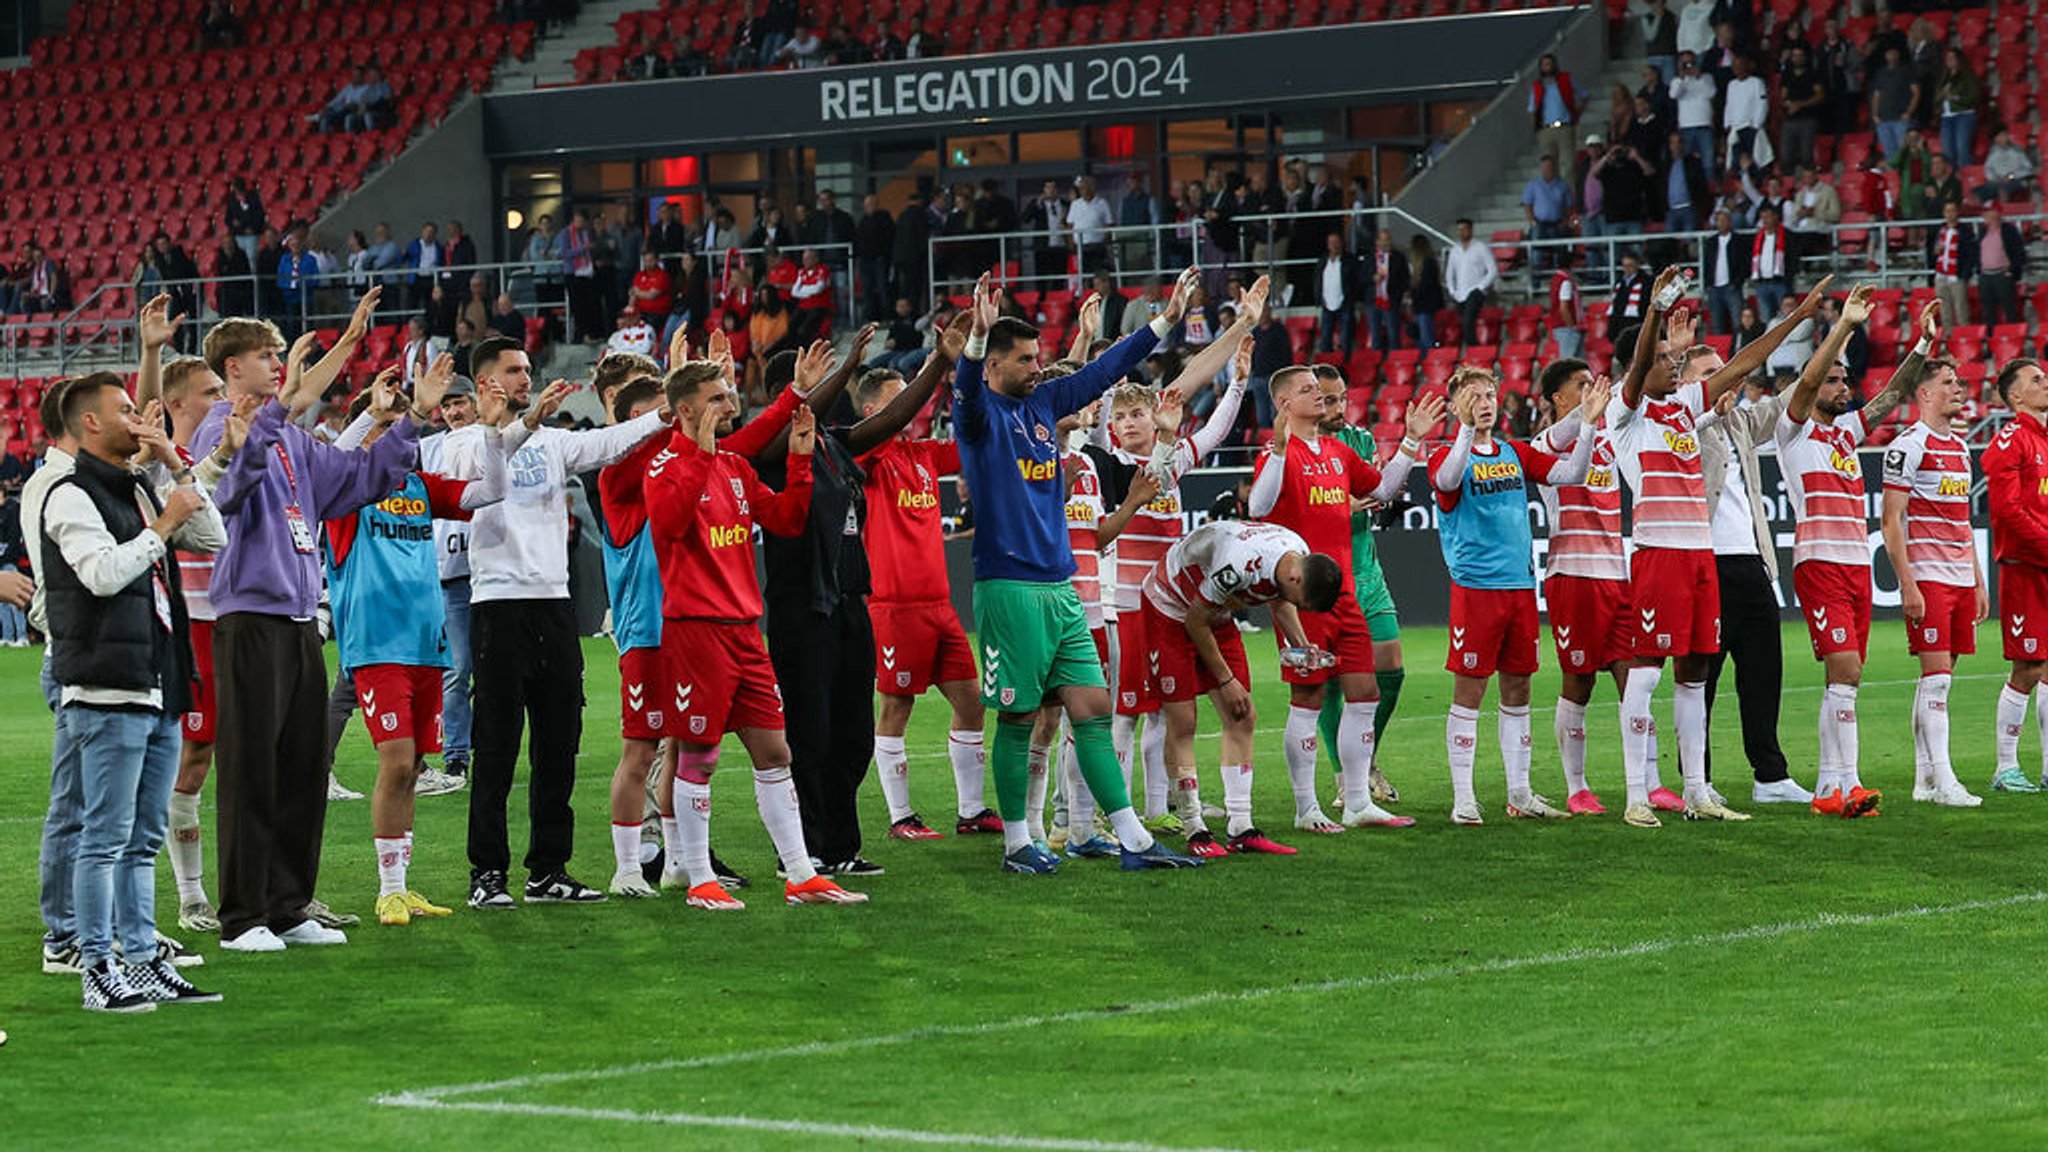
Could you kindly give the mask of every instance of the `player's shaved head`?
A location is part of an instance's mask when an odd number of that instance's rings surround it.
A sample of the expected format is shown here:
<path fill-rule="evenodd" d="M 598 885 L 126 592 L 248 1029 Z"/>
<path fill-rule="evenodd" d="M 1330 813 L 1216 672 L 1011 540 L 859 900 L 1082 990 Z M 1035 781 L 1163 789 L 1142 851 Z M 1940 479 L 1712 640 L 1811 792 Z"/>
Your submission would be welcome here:
<path fill-rule="evenodd" d="M 1343 590 L 1343 572 L 1335 559 L 1322 553 L 1312 553 L 1304 559 L 1302 566 L 1302 602 L 1298 606 L 1309 611 L 1324 612 L 1333 608 Z"/>
<path fill-rule="evenodd" d="M 2018 410 L 2012 399 L 2012 392 L 2016 386 L 2038 386 L 2043 371 L 2037 360 L 2023 357 L 2013 359 L 2002 366 L 1995 380 L 1995 386 L 2001 402 L 2006 407 Z"/>

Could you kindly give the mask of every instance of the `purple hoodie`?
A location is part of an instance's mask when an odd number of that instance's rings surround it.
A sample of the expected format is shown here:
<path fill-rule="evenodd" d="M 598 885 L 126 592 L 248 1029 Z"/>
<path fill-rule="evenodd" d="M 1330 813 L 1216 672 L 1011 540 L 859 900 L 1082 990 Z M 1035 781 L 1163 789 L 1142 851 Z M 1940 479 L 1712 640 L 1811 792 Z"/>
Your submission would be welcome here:
<path fill-rule="evenodd" d="M 390 492 L 417 461 L 417 433 L 409 417 L 399 419 L 369 450 L 341 451 L 320 442 L 287 420 L 282 403 L 272 398 L 255 413 L 247 438 L 213 495 L 226 523 L 228 543 L 217 555 L 210 593 L 218 614 L 249 612 L 304 620 L 314 617 L 323 585 L 319 553 L 297 551 L 284 510 L 296 502 L 310 532 L 317 534 L 324 520 L 350 515 Z M 206 455 L 221 441 L 232 404 L 217 403 L 196 433 L 191 450 L 196 457 Z"/>

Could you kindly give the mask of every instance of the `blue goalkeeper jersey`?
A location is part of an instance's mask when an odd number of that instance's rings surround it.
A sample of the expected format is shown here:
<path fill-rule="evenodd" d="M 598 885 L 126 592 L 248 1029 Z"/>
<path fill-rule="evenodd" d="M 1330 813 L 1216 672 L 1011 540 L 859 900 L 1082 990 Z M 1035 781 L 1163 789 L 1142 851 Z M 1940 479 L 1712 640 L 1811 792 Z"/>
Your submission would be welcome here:
<path fill-rule="evenodd" d="M 466 483 L 410 472 L 394 492 L 348 516 L 328 521 L 325 548 L 329 592 L 342 670 L 380 664 L 446 668 L 450 665 L 433 523 L 436 518 L 469 520 L 470 512 L 459 505 Z"/>
<path fill-rule="evenodd" d="M 1093 402 L 1147 357 L 1159 340 L 1149 325 L 1120 340 L 1097 359 L 1068 376 L 1041 385 L 1023 399 L 1002 395 L 985 385 L 982 360 L 962 357 L 954 381 L 954 430 L 975 516 L 972 556 L 975 578 L 1054 583 L 1069 581 L 1075 569 L 1065 512 L 1066 488 L 1055 429 L 1059 419 Z"/>
<path fill-rule="evenodd" d="M 1532 478 L 1541 483 L 1559 460 L 1524 443 L 1495 439 L 1490 454 L 1472 450 L 1459 488 L 1451 493 L 1438 492 L 1440 548 L 1453 582 L 1468 589 L 1509 590 L 1536 588 L 1527 482 Z M 1429 469 L 1432 477 L 1449 448 L 1435 452 Z"/>
<path fill-rule="evenodd" d="M 619 652 L 662 646 L 662 589 L 659 563 L 654 547 L 651 526 L 643 521 L 623 545 L 613 543 L 610 531 L 601 533 L 606 583 L 610 601 L 612 635 Z"/>

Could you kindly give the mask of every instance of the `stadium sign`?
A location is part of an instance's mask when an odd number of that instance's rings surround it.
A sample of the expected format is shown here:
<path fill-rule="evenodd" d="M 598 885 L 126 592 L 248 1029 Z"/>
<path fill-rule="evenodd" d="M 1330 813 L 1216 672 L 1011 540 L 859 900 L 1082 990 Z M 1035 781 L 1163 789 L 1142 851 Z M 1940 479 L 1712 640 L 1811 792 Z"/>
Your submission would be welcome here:
<path fill-rule="evenodd" d="M 1188 52 L 1139 50 L 1100 53 L 1086 58 L 1013 63 L 1000 59 L 940 64 L 886 74 L 840 78 L 827 76 L 818 82 L 819 116 L 824 124 L 877 121 L 916 117 L 982 120 L 1009 113 L 1051 107 L 1063 110 L 1094 105 L 1124 107 L 1132 100 L 1184 96 L 1189 88 Z"/>

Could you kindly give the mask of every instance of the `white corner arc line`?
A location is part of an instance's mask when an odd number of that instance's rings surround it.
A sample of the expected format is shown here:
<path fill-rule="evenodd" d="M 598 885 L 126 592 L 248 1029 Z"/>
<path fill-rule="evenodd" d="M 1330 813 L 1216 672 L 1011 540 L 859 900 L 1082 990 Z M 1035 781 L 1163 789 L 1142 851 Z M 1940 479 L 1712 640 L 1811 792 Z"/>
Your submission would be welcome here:
<path fill-rule="evenodd" d="M 672 1071 L 831 1055 L 935 1039 L 989 1035 L 1087 1021 L 1159 1014 L 1294 995 L 1315 995 L 1608 960 L 1621 960 L 1666 953 L 1681 949 L 1763 940 L 1830 930 L 1949 916 L 2048 902 L 2048 889 L 1933 906 L 1919 905 L 1873 913 L 1824 913 L 1805 919 L 1758 925 L 1716 933 L 1650 939 L 1629 944 L 1570 949 L 1420 969 L 1303 983 L 1211 991 L 1178 998 L 1044 1014 L 1030 1014 L 971 1024 L 929 1026 L 873 1036 L 807 1043 L 417 1089 L 373 1098 L 378 1105 L 417 1108 L 455 1104 L 451 1098 Z"/>
<path fill-rule="evenodd" d="M 1242 1149 L 1212 1148 L 1180 1148 L 1139 1142 L 1090 1140 L 980 1133 L 964 1133 L 754 1117 L 544 1105 L 507 1101 L 454 1101 L 425 1097 L 412 1092 L 378 1097 L 375 1103 L 392 1107 L 505 1115 L 546 1116 L 576 1119 L 773 1132 L 905 1144 L 1033 1150 L 1037 1152 L 1248 1152 Z"/>

